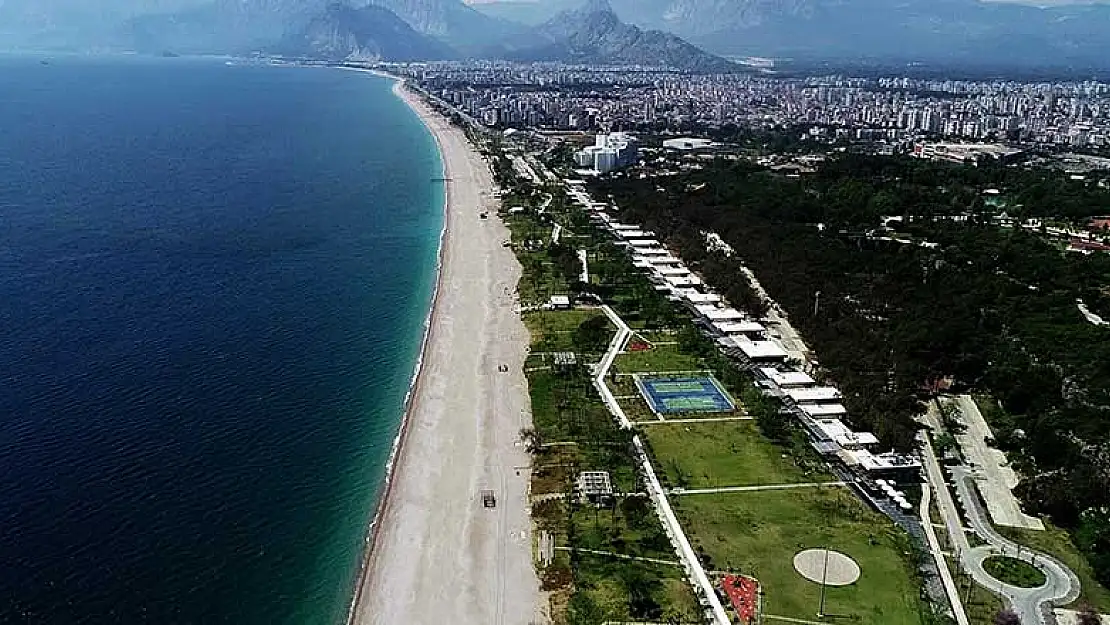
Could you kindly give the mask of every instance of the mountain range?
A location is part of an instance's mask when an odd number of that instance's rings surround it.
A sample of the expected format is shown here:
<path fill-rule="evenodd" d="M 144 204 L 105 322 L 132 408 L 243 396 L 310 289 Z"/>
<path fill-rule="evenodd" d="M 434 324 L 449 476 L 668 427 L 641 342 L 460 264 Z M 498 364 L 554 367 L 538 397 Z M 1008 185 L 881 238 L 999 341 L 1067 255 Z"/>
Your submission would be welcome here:
<path fill-rule="evenodd" d="M 0 48 L 23 47 L 78 49 L 131 49 L 146 52 L 243 54 L 258 51 L 297 56 L 332 59 L 436 60 L 458 58 L 497 58 L 665 66 L 698 71 L 727 71 L 733 68 L 728 61 L 702 51 L 675 36 L 659 31 L 645 30 L 622 22 L 605 0 L 590 0 L 585 6 L 567 11 L 539 27 L 522 24 L 481 13 L 460 0 L 351 0 L 346 4 L 327 0 L 103 0 L 101 8 L 90 8 L 86 0 L 0 0 Z"/>
<path fill-rule="evenodd" d="M 83 50 L 107 49 L 191 53 L 245 53 L 253 51 L 282 51 L 333 58 L 491 58 L 664 65 L 700 71 L 726 71 L 730 66 L 719 57 L 755 56 L 827 61 L 914 62 L 952 66 L 1058 66 L 1110 68 L 1110 4 L 1069 4 L 1040 7 L 1010 2 L 973 0 L 612 0 L 606 2 L 575 0 L 488 0 L 469 6 L 461 0 L 349 0 L 344 9 L 325 0 L 0 0 L 0 49 L 23 48 Z"/>
<path fill-rule="evenodd" d="M 1045 7 L 1009 2 L 973 0 L 611 0 L 617 16 L 640 27 L 671 32 L 712 53 L 728 56 L 757 56 L 819 60 L 862 60 L 974 65 L 979 64 L 1011 66 L 1077 65 L 1110 68 L 1110 5 L 1097 3 L 1058 3 Z M 575 0 L 504 0 L 473 5 L 492 16 L 538 24 L 548 20 L 555 13 L 575 4 Z"/>

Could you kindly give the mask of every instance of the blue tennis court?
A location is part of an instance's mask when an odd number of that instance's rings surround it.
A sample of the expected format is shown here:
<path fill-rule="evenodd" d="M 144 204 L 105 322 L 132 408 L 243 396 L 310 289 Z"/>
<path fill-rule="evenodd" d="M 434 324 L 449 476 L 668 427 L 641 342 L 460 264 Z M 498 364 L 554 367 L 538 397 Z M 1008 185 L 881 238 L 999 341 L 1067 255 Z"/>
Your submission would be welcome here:
<path fill-rule="evenodd" d="M 735 410 L 735 404 L 717 380 L 713 376 L 651 377 L 636 376 L 636 384 L 642 395 L 653 411 L 660 414 L 691 412 L 730 412 Z"/>

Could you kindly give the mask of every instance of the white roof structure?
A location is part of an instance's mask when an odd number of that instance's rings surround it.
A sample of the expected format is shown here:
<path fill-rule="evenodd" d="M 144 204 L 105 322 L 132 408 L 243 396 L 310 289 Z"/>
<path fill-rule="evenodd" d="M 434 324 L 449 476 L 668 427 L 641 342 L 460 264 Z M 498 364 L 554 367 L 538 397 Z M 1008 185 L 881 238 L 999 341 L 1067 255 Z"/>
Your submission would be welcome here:
<path fill-rule="evenodd" d="M 670 252 L 661 247 L 655 248 L 641 248 L 643 247 L 635 249 L 635 256 L 638 257 L 659 257 L 670 256 Z"/>
<path fill-rule="evenodd" d="M 862 448 L 879 444 L 878 438 L 871 432 L 849 432 L 834 439 L 836 443 L 845 448 Z"/>
<path fill-rule="evenodd" d="M 669 276 L 665 278 L 666 282 L 673 287 L 691 287 L 701 285 L 702 281 L 698 276 L 691 274 L 684 276 Z"/>
<path fill-rule="evenodd" d="M 679 266 L 663 265 L 661 266 L 653 266 L 653 270 L 659 275 L 664 276 L 682 276 L 689 275 L 691 272 L 685 266 L 677 265 Z"/>
<path fill-rule="evenodd" d="M 912 456 L 893 453 L 873 454 L 866 450 L 861 449 L 848 452 L 853 459 L 863 468 L 869 472 L 908 469 L 919 469 L 921 465 L 919 460 Z"/>
<path fill-rule="evenodd" d="M 721 295 L 711 292 L 702 292 L 695 289 L 682 289 L 675 292 L 681 297 L 693 304 L 705 304 L 718 303 L 722 301 Z"/>
<path fill-rule="evenodd" d="M 632 246 L 638 248 L 651 248 L 660 246 L 660 242 L 654 239 L 632 239 L 627 242 Z"/>
<path fill-rule="evenodd" d="M 852 430 L 838 418 L 821 418 L 813 420 L 815 425 L 826 438 L 834 440 L 838 437 L 852 432 Z"/>
<path fill-rule="evenodd" d="M 791 389 L 786 391 L 786 395 L 795 402 L 799 404 L 822 403 L 826 403 L 839 401 L 841 397 L 839 390 L 833 387 L 813 387 L 815 388 Z"/>
<path fill-rule="evenodd" d="M 638 268 L 645 269 L 652 269 L 653 265 L 649 261 L 641 259 L 633 259 L 633 266 Z"/>
<path fill-rule="evenodd" d="M 711 321 L 717 321 L 740 320 L 744 319 L 744 315 L 738 311 L 732 308 L 723 308 L 713 305 L 696 305 L 695 308 L 700 315 Z"/>
<path fill-rule="evenodd" d="M 748 359 L 756 361 L 780 361 L 786 359 L 787 353 L 776 343 L 772 341 L 755 341 L 740 339 L 733 337 L 724 337 L 717 341 L 723 345 L 741 350 Z"/>
<path fill-rule="evenodd" d="M 609 228 L 614 231 L 636 231 L 640 230 L 640 226 L 629 224 L 625 224 L 614 221 L 610 221 L 608 225 Z"/>
<path fill-rule="evenodd" d="M 842 447 L 847 449 L 862 448 L 877 444 L 879 442 L 876 436 L 869 432 L 855 432 L 839 419 L 833 418 L 815 419 L 815 426 L 828 438 L 834 441 Z"/>
<path fill-rule="evenodd" d="M 758 335 L 763 333 L 767 330 L 763 325 L 753 321 L 747 320 L 742 321 L 726 321 L 716 322 L 712 324 L 715 329 L 725 335 L 736 335 L 740 334 L 745 335 L 757 334 Z"/>
<path fill-rule="evenodd" d="M 659 265 L 679 265 L 683 264 L 682 260 L 668 253 L 665 255 L 653 255 L 649 260 L 652 264 Z"/>
<path fill-rule="evenodd" d="M 762 368 L 760 370 L 763 375 L 774 384 L 781 388 L 809 387 L 816 384 L 815 380 L 810 376 L 804 372 L 792 371 L 782 371 L 772 368 Z"/>
<path fill-rule="evenodd" d="M 649 239 L 653 237 L 655 233 L 652 233 L 640 230 L 622 230 L 624 229 L 616 231 L 617 236 L 626 240 L 637 239 Z"/>
<path fill-rule="evenodd" d="M 834 417 L 846 415 L 847 411 L 842 404 L 803 404 L 798 407 L 805 415 L 813 419 L 828 417 Z"/>

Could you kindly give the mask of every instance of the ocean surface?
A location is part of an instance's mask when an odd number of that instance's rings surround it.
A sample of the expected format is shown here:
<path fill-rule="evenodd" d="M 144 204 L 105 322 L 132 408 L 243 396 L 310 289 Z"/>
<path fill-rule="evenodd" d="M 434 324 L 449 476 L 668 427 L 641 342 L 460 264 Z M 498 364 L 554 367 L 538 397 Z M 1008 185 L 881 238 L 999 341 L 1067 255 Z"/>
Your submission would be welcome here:
<path fill-rule="evenodd" d="M 186 59 L 0 57 L 0 623 L 342 624 L 419 347 L 433 286 L 443 200 L 441 162 L 432 137 L 382 78 L 336 70 L 227 65 L 222 61 Z"/>

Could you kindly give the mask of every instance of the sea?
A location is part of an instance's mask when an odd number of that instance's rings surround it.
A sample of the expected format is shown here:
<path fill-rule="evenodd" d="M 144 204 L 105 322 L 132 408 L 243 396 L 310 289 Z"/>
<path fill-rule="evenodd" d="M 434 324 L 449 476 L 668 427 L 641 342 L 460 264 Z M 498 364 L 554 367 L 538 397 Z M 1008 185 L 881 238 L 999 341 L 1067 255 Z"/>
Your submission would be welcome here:
<path fill-rule="evenodd" d="M 186 58 L 0 56 L 0 623 L 343 624 L 421 344 L 434 286 L 444 198 L 441 160 L 432 136 L 381 77 L 333 69 L 278 67 Z"/>

